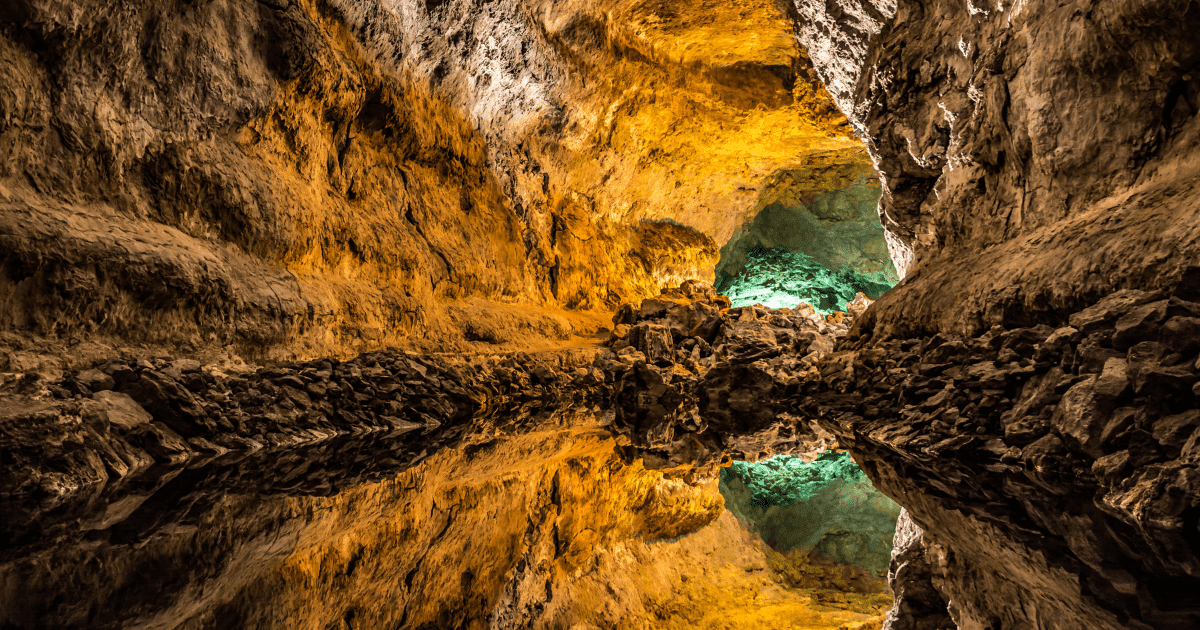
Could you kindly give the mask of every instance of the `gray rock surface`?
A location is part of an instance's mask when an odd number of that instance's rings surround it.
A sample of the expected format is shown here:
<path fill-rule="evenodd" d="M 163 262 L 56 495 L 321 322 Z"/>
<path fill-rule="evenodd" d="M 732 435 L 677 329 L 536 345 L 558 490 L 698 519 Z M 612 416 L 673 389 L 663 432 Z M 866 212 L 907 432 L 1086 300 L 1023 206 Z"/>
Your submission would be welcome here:
<path fill-rule="evenodd" d="M 893 608 L 889 611 L 882 630 L 958 630 L 948 611 L 948 604 L 933 582 L 945 579 L 943 572 L 945 559 L 943 553 L 937 545 L 927 544 L 923 533 L 908 515 L 907 511 L 902 510 L 897 520 L 888 579 L 894 598 Z"/>
<path fill-rule="evenodd" d="M 1164 349 L 1190 347 L 1166 321 L 1192 311 L 1198 305 L 1175 296 L 1127 291 L 1108 297 L 1068 318 L 1076 327 L 995 327 L 975 338 L 942 335 L 882 342 L 854 333 L 819 365 L 824 380 L 808 382 L 796 401 L 851 451 L 878 487 L 907 508 L 910 519 L 943 549 L 933 583 L 959 627 L 1136 628 L 1188 628 L 1200 624 L 1200 550 L 1194 545 L 1200 497 L 1195 472 L 1200 413 L 1193 385 L 1200 380 L 1193 349 L 1186 355 Z M 1123 343 L 1115 333 L 1137 329 Z M 1148 323 L 1143 313 L 1163 313 Z M 1125 358 L 1090 359 L 1112 353 Z"/>
<path fill-rule="evenodd" d="M 874 308 L 872 329 L 900 334 L 932 329 L 975 335 L 995 324 L 1053 318 L 1055 313 L 1074 312 L 1117 289 L 1170 286 L 1200 250 L 1200 231 L 1192 219 L 1199 172 L 1193 155 L 1200 130 L 1200 82 L 1194 80 L 1200 48 L 1193 34 L 1200 25 L 1200 8 L 1185 0 L 1146 5 L 1119 0 L 1057 4 L 943 1 L 794 0 L 797 33 L 840 107 L 862 133 L 885 187 L 880 212 L 898 270 L 911 277 Z"/>
<path fill-rule="evenodd" d="M 1200 237 L 1194 215 L 1200 179 L 1195 153 L 1200 134 L 1199 5 L 1189 1 L 1142 4 L 1126 2 L 1039 3 L 794 0 L 797 33 L 842 110 L 861 133 L 885 185 L 880 211 L 894 262 L 905 279 L 860 319 L 846 352 L 829 356 L 821 367 L 828 390 L 822 424 L 864 461 L 864 468 L 947 552 L 941 591 L 958 625 L 965 628 L 1188 628 L 1198 625 L 1194 470 L 1190 459 L 1196 343 L 1190 322 Z"/>

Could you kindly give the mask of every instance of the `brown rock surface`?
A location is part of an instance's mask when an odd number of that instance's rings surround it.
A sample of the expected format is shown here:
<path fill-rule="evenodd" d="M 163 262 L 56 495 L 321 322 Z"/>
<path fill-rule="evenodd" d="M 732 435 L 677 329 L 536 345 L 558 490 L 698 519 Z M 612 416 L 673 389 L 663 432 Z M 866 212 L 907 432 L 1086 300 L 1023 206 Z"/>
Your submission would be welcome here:
<path fill-rule="evenodd" d="M 1128 360 L 1107 358 L 1098 377 L 1086 357 L 1099 351 L 1112 352 L 1126 318 L 1110 311 L 1191 310 L 1192 304 L 1172 296 L 1133 307 L 1126 292 L 1102 300 L 1069 320 L 1093 331 L 1085 339 L 1074 329 L 996 327 L 972 339 L 941 335 L 885 342 L 854 335 L 819 365 L 824 380 L 808 382 L 796 401 L 849 449 L 879 488 L 905 506 L 927 544 L 941 549 L 932 569 L 913 568 L 931 577 L 916 586 L 919 600 L 908 604 L 900 592 L 891 627 L 918 627 L 932 587 L 949 605 L 949 613 L 958 627 L 1141 628 L 1187 628 L 1200 624 L 1200 602 L 1194 594 L 1200 579 L 1195 517 L 1200 505 L 1193 452 L 1200 416 L 1192 386 L 1198 380 L 1196 360 L 1160 350 L 1174 332 L 1161 318 L 1142 332 L 1150 338 L 1127 350 Z M 896 552 L 921 561 L 914 548 Z"/>
<path fill-rule="evenodd" d="M 940 601 L 959 628 L 1196 628 L 1200 623 L 1198 356 L 1200 228 L 1195 220 L 1200 145 L 1200 3 L 791 0 L 783 18 L 768 4 L 638 2 L 401 3 L 341 0 L 107 3 L 15 0 L 0 6 L 0 326 L 7 393 L 0 414 L 4 490 L 22 510 L 8 548 L 2 625 L 287 627 L 296 614 L 318 626 L 481 626 L 502 614 L 514 626 L 573 624 L 603 593 L 607 576 L 623 576 L 622 610 L 700 624 L 683 602 L 717 591 L 656 573 L 694 551 L 711 555 L 720 545 L 699 539 L 683 554 L 636 546 L 699 528 L 716 514 L 715 501 L 689 486 L 722 460 L 839 442 L 918 525 L 897 555 L 893 627 L 945 626 Z M 396 344 L 420 350 L 556 346 L 606 325 L 594 315 L 691 277 L 710 278 L 717 250 L 769 201 L 769 183 L 796 172 L 822 180 L 797 198 L 861 184 L 866 155 L 878 170 L 887 243 L 904 281 L 872 307 L 829 319 L 725 303 L 694 285 L 619 309 L 608 348 L 549 365 L 517 355 L 462 362 L 387 351 L 343 363 L 288 363 L 233 377 L 175 361 L 96 363 L 135 343 L 166 349 L 170 359 L 199 350 L 264 359 L 343 357 Z M 595 432 L 510 426 L 485 412 L 588 400 L 609 395 L 614 416 Z M 818 91 L 820 77 L 867 146 L 861 149 Z M 794 594 L 741 584 L 738 607 L 760 594 L 795 603 Z M 405 439 L 360 443 L 354 434 L 387 431 Z M 239 493 L 284 495 L 265 503 Z"/>
<path fill-rule="evenodd" d="M 374 2 L 134 2 L 111 12 L 106 5 L 17 0 L 0 9 L 0 142 L 10 157 L 0 168 L 0 330 L 113 342 L 236 348 L 248 358 L 343 357 L 397 343 L 420 349 L 463 349 L 481 344 L 519 350 L 597 331 L 597 319 L 573 311 L 603 311 L 692 277 L 711 278 L 718 248 L 741 225 L 762 181 L 779 169 L 866 164 L 865 155 L 827 100 L 783 19 L 769 3 L 749 5 L 713 0 L 701 10 L 671 2 L 517 3 L 481 10 L 471 0 L 408 6 Z M 854 182 L 835 177 L 822 183 L 834 189 Z"/>
<path fill-rule="evenodd" d="M 364 627 L 458 628 L 667 627 L 757 628 L 765 618 L 788 628 L 827 629 L 878 619 L 887 597 L 785 585 L 765 546 L 722 510 L 721 498 L 712 486 L 698 488 L 621 461 L 615 442 L 592 415 L 560 414 L 533 419 L 495 435 L 473 434 L 467 444 L 447 449 L 419 440 L 361 439 L 222 458 L 201 465 L 161 469 L 98 488 L 85 501 L 22 515 L 25 528 L 0 555 L 0 623 L 15 626 L 114 628 L 155 627 L 225 628 Z M 408 469 L 387 469 L 386 457 L 420 449 L 423 462 Z"/>

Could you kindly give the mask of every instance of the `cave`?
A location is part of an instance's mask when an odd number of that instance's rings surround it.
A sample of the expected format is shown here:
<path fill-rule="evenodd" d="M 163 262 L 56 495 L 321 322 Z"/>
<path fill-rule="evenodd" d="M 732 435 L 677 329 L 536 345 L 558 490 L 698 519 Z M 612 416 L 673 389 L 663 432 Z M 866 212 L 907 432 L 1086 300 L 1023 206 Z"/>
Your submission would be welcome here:
<path fill-rule="evenodd" d="M 7 0 L 0 4 L 0 372 L 0 628 L 619 629 L 768 627 L 843 630 L 1189 630 L 1200 627 L 1200 56 L 1200 2 L 929 0 L 606 0 L 602 3 L 454 0 Z"/>
<path fill-rule="evenodd" d="M 824 316 L 843 309 L 859 293 L 874 301 L 900 280 L 887 248 L 886 235 L 876 210 L 883 189 L 869 168 L 860 164 L 845 165 L 812 165 L 807 168 L 778 171 L 767 178 L 750 218 L 721 249 L 715 269 L 715 287 L 730 298 L 733 306 L 764 305 L 773 308 L 789 308 L 805 302 Z M 831 184 L 849 183 L 841 188 L 828 189 Z M 856 174 L 862 181 L 852 181 Z"/>

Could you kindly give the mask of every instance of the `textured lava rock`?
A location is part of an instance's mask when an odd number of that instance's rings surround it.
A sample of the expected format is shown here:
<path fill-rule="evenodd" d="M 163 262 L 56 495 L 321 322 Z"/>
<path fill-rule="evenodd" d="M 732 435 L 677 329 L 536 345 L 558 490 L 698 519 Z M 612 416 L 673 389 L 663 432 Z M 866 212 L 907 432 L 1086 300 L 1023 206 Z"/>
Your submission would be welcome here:
<path fill-rule="evenodd" d="M 874 343 L 864 336 L 853 338 L 819 365 L 825 380 L 806 382 L 806 393 L 797 398 L 857 459 L 879 488 L 902 503 L 929 542 L 945 550 L 936 585 L 959 627 L 1025 627 L 1040 619 L 1054 619 L 1052 627 L 1183 628 L 1200 624 L 1200 601 L 1190 594 L 1200 578 L 1194 514 L 1200 506 L 1194 470 L 1200 411 L 1191 387 L 1198 380 L 1196 356 L 1166 351 L 1178 346 L 1169 318 L 1193 310 L 1197 305 L 1168 295 L 1124 290 L 1068 318 L 1073 327 L 994 328 L 976 338 L 932 337 Z M 1139 342 L 1131 347 L 1116 333 L 1135 329 Z M 895 614 L 909 617 L 901 594 Z M 1088 357 L 1115 355 L 1095 363 Z M 1024 607 L 1010 605 L 1019 596 Z"/>
<path fill-rule="evenodd" d="M 680 467 L 691 478 L 716 475 L 714 467 L 728 456 L 752 461 L 778 453 L 820 453 L 834 444 L 828 433 L 794 414 L 791 401 L 803 382 L 821 378 L 814 366 L 848 330 L 857 315 L 871 302 L 860 294 L 847 308 L 851 315 L 837 312 L 825 318 L 803 303 L 792 309 L 771 310 L 759 305 L 729 309 L 729 300 L 704 283 L 690 281 L 677 288 L 665 289 L 659 297 L 642 301 L 638 308 L 625 304 L 614 317 L 615 329 L 607 343 L 610 351 L 597 358 L 596 365 L 611 373 L 616 386 L 615 408 L 618 422 L 631 439 L 630 457 L 642 457 L 649 468 Z"/>
<path fill-rule="evenodd" d="M 948 612 L 948 605 L 941 592 L 933 585 L 933 581 L 941 576 L 940 566 L 944 560 L 939 548 L 926 545 L 922 532 L 908 516 L 906 511 L 902 511 L 896 524 L 896 530 L 888 578 L 895 601 L 884 625 L 884 630 L 959 630 Z"/>
<path fill-rule="evenodd" d="M 0 428 L 11 457 L 0 488 L 4 494 L 61 496 L 112 477 L 120 478 L 153 462 L 171 463 L 212 454 L 311 444 L 346 435 L 446 431 L 449 437 L 520 406 L 598 405 L 615 410 L 618 430 L 630 439 L 626 458 L 644 457 L 647 468 L 672 469 L 693 481 L 712 477 L 726 456 L 755 459 L 776 452 L 819 452 L 832 443 L 829 434 L 791 415 L 785 402 L 801 381 L 818 376 L 812 367 L 846 331 L 853 317 L 829 324 L 809 307 L 774 312 L 758 307 L 734 309 L 707 284 L 692 281 L 617 312 L 618 325 L 607 348 L 528 355 L 423 356 L 391 350 L 363 354 L 349 361 L 329 359 L 278 365 L 233 375 L 192 360 L 114 359 L 39 388 L 36 379 L 5 396 Z"/>
<path fill-rule="evenodd" d="M 408 4 L 365 0 L 203 3 L 186 2 L 77 3 L 17 0 L 0 8 L 0 141 L 10 157 L 0 169 L 0 329 L 47 336 L 217 347 L 233 344 L 248 358 L 344 357 L 397 344 L 421 350 L 459 349 L 485 344 L 521 349 L 597 329 L 591 316 L 561 315 L 560 308 L 602 311 L 692 277 L 710 278 L 718 249 L 755 205 L 758 185 L 778 169 L 862 171 L 868 164 L 773 6 L 717 2 L 685 19 L 671 3 L 515 3 L 483 9 L 473 0 Z M 859 177 L 821 175 L 819 192 L 844 188 Z M 755 146 L 756 161 L 743 161 L 744 146 Z"/>
<path fill-rule="evenodd" d="M 1159 3 L 1153 7 L 1127 2 L 1045 4 L 947 1 L 792 0 L 797 33 L 837 103 L 863 135 L 885 188 L 880 208 L 896 267 L 912 278 L 887 294 L 871 316 L 879 331 L 920 332 L 932 329 L 977 335 L 994 324 L 1022 323 L 1078 310 L 1117 289 L 1172 286 L 1200 248 L 1200 234 L 1191 218 L 1197 179 L 1193 149 L 1200 134 L 1200 84 L 1194 80 L 1200 46 L 1191 35 L 1200 24 L 1200 7 L 1190 1 Z"/>
<path fill-rule="evenodd" d="M 98 382 L 91 369 L 37 391 L 5 395 L 0 418 L 5 451 L 10 454 L 0 492 L 12 496 L 39 494 L 62 497 L 88 485 L 142 470 L 154 462 L 167 463 L 271 447 L 295 447 L 361 434 L 424 434 L 437 430 L 446 439 L 497 414 L 525 405 L 546 406 L 607 401 L 606 374 L 588 366 L 591 354 L 562 352 L 536 357 L 528 355 L 477 357 L 473 363 L 382 350 L 344 362 L 332 359 L 278 365 L 243 374 L 226 374 L 217 369 L 202 369 L 196 361 L 110 361 L 99 368 L 102 374 L 122 375 L 118 391 L 88 389 Z"/>

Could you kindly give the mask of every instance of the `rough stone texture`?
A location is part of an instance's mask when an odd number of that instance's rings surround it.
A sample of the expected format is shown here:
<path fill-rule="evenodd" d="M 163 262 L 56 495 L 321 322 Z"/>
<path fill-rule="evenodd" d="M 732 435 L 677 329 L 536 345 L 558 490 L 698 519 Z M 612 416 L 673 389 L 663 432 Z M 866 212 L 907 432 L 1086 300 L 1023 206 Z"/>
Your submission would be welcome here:
<path fill-rule="evenodd" d="M 816 170 L 779 172 L 767 182 L 755 207 L 757 212 L 747 226 L 721 247 L 721 259 L 716 268 L 717 284 L 720 288 L 741 272 L 748 251 L 758 248 L 784 247 L 791 251 L 804 253 L 832 272 L 847 269 L 878 282 L 894 286 L 899 279 L 890 259 L 877 212 L 880 190 L 873 171 L 867 165 L 850 165 L 821 172 Z M 829 186 L 817 178 L 837 176 L 848 180 L 851 176 L 838 173 L 845 170 L 858 171 L 863 181 L 829 192 Z"/>
<path fill-rule="evenodd" d="M 823 318 L 805 303 L 794 309 L 769 309 L 759 306 L 728 308 L 728 300 L 703 283 L 689 282 L 676 289 L 664 289 L 661 297 L 644 300 L 637 309 L 625 304 L 614 317 L 615 329 L 608 342 L 611 354 L 602 354 L 595 363 L 601 369 L 614 371 L 614 404 L 619 427 L 631 440 L 630 457 L 642 457 L 647 468 L 678 468 L 692 479 L 715 476 L 715 467 L 729 457 L 752 461 L 779 453 L 819 454 L 836 444 L 828 433 L 808 420 L 795 415 L 791 399 L 805 382 L 821 378 L 814 365 L 831 350 L 870 301 L 860 295 L 846 308 L 851 314 L 837 313 Z"/>
<path fill-rule="evenodd" d="M 0 168 L 0 330 L 63 338 L 236 348 L 248 358 L 346 357 L 392 345 L 441 350 L 485 344 L 520 350 L 598 329 L 596 320 L 561 310 L 605 311 L 689 278 L 710 278 L 718 248 L 741 224 L 762 182 L 777 170 L 867 163 L 790 35 L 787 23 L 769 3 L 710 2 L 690 17 L 672 2 L 514 3 L 483 8 L 472 0 L 431 3 L 336 0 L 123 3 L 17 0 L 0 7 L 0 140 L 9 159 Z M 854 183 L 832 178 L 829 190 Z"/>
<path fill-rule="evenodd" d="M 849 449 L 879 488 L 902 504 L 927 538 L 944 549 L 944 567 L 935 583 L 959 628 L 1190 628 L 1200 624 L 1200 554 L 1196 516 L 1200 511 L 1195 452 L 1200 419 L 1194 385 L 1200 381 L 1195 348 L 1184 354 L 1167 349 L 1191 347 L 1191 339 L 1175 337 L 1176 327 L 1143 324 L 1147 312 L 1162 312 L 1157 321 L 1190 316 L 1200 305 L 1168 294 L 1128 291 L 1115 294 L 1070 317 L 1071 327 L 996 327 L 975 338 L 943 335 L 883 342 L 853 335 L 820 365 L 824 380 L 808 382 L 798 401 Z M 1116 349 L 1118 329 L 1126 332 L 1124 353 Z"/>
<path fill-rule="evenodd" d="M 15 512 L 7 502 L 3 527 L 8 542 L 0 552 L 0 623 L 8 627 L 119 628 L 166 627 L 207 628 L 386 627 L 431 628 L 561 628 L 565 627 L 674 628 L 709 627 L 718 620 L 726 627 L 751 630 L 766 620 L 803 622 L 807 628 L 831 629 L 881 618 L 887 596 L 844 593 L 828 580 L 796 589 L 781 583 L 783 564 L 721 509 L 721 496 L 711 487 L 697 488 L 635 465 L 625 466 L 601 416 L 586 413 L 533 413 L 527 410 L 460 435 L 441 429 L 418 436 L 359 436 L 302 447 L 272 447 L 183 466 L 164 466 L 94 487 L 70 504 Z"/>
<path fill-rule="evenodd" d="M 610 348 L 563 350 L 532 355 L 423 356 L 391 350 L 363 354 L 348 361 L 324 359 L 233 373 L 189 359 L 116 358 L 51 383 L 32 373 L 0 384 L 0 445 L 9 456 L 0 474 L 0 493 L 10 496 L 37 495 L 56 501 L 82 488 L 136 473 L 153 463 L 174 463 L 230 452 L 254 451 L 263 447 L 295 447 L 363 433 L 388 434 L 477 431 L 480 421 L 527 406 L 599 405 L 614 410 L 616 432 L 626 436 L 625 458 L 643 457 L 648 468 L 671 469 L 693 481 L 712 477 L 726 457 L 759 458 L 778 452 L 822 452 L 831 441 L 827 433 L 789 414 L 782 401 L 804 380 L 818 376 L 812 367 L 848 329 L 852 316 L 830 324 L 809 309 L 773 311 L 768 322 L 765 308 L 734 309 L 707 284 L 691 281 L 619 312 Z"/>
<path fill-rule="evenodd" d="M 854 161 L 857 151 L 813 95 L 818 71 L 863 138 L 880 175 L 889 249 L 905 281 L 870 309 L 847 309 L 857 328 L 850 345 L 830 357 L 838 321 L 751 308 L 721 312 L 716 299 L 651 299 L 619 312 L 610 349 L 590 365 L 611 380 L 621 458 L 684 475 L 722 460 L 840 442 L 946 554 L 940 590 L 960 628 L 1195 628 L 1198 621 L 1196 353 L 1200 274 L 1184 272 L 1200 252 L 1196 220 L 1200 7 L 1192 3 L 793 0 L 788 11 L 813 67 L 778 37 L 744 38 L 750 24 L 776 36 L 783 25 L 767 6 L 607 3 L 600 5 L 450 2 L 76 2 L 17 0 L 0 8 L 0 240 L 0 330 L 48 337 L 73 354 L 77 338 L 249 347 L 265 354 L 345 357 L 401 341 L 436 348 L 564 338 L 583 320 L 565 320 L 556 307 L 605 308 L 652 293 L 661 281 L 708 271 L 716 246 L 743 225 L 764 178 L 781 168 Z M 32 387 L 4 408 L 7 486 L 58 496 L 223 448 L 220 435 L 308 439 L 331 415 L 313 411 L 330 387 L 291 373 L 241 379 L 272 388 L 248 403 L 285 407 L 288 423 L 236 422 L 242 403 L 186 365 L 128 364 L 111 372 L 72 374 L 52 389 L 21 375 L 13 387 Z M 198 626 L 272 625 L 282 610 L 345 625 L 400 625 L 410 618 L 370 607 L 417 586 L 413 623 L 452 626 L 492 609 L 469 584 L 493 584 L 507 570 L 476 553 L 456 585 L 342 546 L 341 526 L 329 525 L 280 572 L 296 582 L 360 584 L 355 605 L 329 605 L 324 588 L 281 590 L 278 575 L 188 593 L 153 585 L 85 576 L 63 587 L 119 596 L 105 604 L 128 615 L 212 616 Z M 484 519 L 513 496 L 467 491 L 439 504 L 435 491 L 403 514 L 424 537 L 448 532 L 456 562 Z M 373 377 L 347 388 L 362 415 L 337 428 L 393 426 L 395 393 L 414 386 L 447 417 L 466 418 L 475 399 L 426 394 L 469 388 L 437 373 L 385 393 Z M 343 499 L 378 541 L 409 540 L 388 529 L 395 515 L 360 495 Z M 219 510 L 208 520 L 166 519 L 168 536 L 196 526 L 204 553 L 232 541 Z M 556 389 L 563 371 L 501 365 L 495 381 Z M 529 530 L 525 512 L 494 532 L 500 548 L 530 531 L 545 548 L 547 519 Z M 275 529 L 232 566 L 278 564 Z M 24 374 L 44 363 L 23 346 L 5 353 L 6 369 Z M 135 607 L 141 592 L 171 592 L 168 606 Z M 450 504 L 484 506 L 478 518 L 452 520 Z M 556 502 L 552 481 L 533 494 L 537 512 Z M 66 606 L 56 612 L 87 626 L 92 608 Z M 520 483 L 496 473 L 516 460 L 509 451 L 485 483 Z M 39 566 L 95 566 L 70 555 Z M 137 568 L 162 566 L 152 544 Z M 269 595 L 290 604 L 256 608 Z M 314 503 L 295 510 L 318 519 Z"/>
<path fill-rule="evenodd" d="M 871 298 L 876 298 L 891 288 L 892 284 L 884 277 L 877 275 L 873 278 L 861 275 L 850 267 L 844 267 L 834 272 L 802 253 L 782 247 L 768 249 L 753 249 L 746 254 L 745 263 L 737 276 L 725 278 L 719 289 L 728 296 L 734 306 L 748 306 L 758 304 L 772 308 L 790 308 L 800 303 L 807 303 L 823 315 L 842 309 L 860 293 Z"/>
<path fill-rule="evenodd" d="M 31 374 L 7 385 L 0 401 L 0 440 L 8 457 L 0 484 L 4 495 L 40 494 L 50 499 L 108 479 L 139 472 L 153 463 L 169 463 L 270 447 L 296 447 L 353 435 L 423 433 L 439 428 L 451 436 L 485 416 L 535 401 L 544 405 L 603 398 L 604 373 L 596 370 L 569 371 L 592 360 L 588 352 L 480 357 L 469 363 L 382 350 L 344 362 L 332 359 L 270 367 L 243 373 L 226 373 L 213 365 L 204 369 L 194 360 L 114 360 L 61 381 L 47 383 Z M 94 378 L 93 371 L 107 376 L 115 385 Z"/>
<path fill-rule="evenodd" d="M 1200 135 L 1200 84 L 1194 79 L 1200 58 L 1200 5 L 1194 2 L 896 2 L 793 0 L 796 29 L 816 69 L 869 148 L 884 188 L 880 209 L 893 259 L 905 279 L 859 319 L 850 348 L 823 361 L 822 423 L 948 555 L 940 589 L 959 628 L 1191 628 L 1198 622 L 1194 463 L 1187 459 L 1194 423 L 1195 343 L 1190 325 L 1200 233 L 1194 220 L 1200 165 L 1195 156 Z"/>
<path fill-rule="evenodd" d="M 888 579 L 894 598 L 893 608 L 889 612 L 882 630 L 959 630 L 947 611 L 948 606 L 942 594 L 932 583 L 941 576 L 944 569 L 944 555 L 937 546 L 926 543 L 922 532 L 909 517 L 907 511 L 902 510 L 897 522 Z"/>
<path fill-rule="evenodd" d="M 1197 252 L 1200 236 L 1192 216 L 1200 164 L 1193 158 L 1200 135 L 1200 82 L 1193 80 L 1200 52 L 1194 33 L 1200 24 L 1200 6 L 1188 0 L 1149 5 L 1118 0 L 1096 3 L 914 2 L 795 0 L 799 37 L 842 110 L 863 133 L 885 188 L 880 210 L 898 268 L 910 277 L 874 309 L 872 326 L 889 335 L 938 330 L 974 335 L 995 324 L 1027 324 L 1072 312 L 1119 288 L 1159 288 L 1173 284 Z"/>

